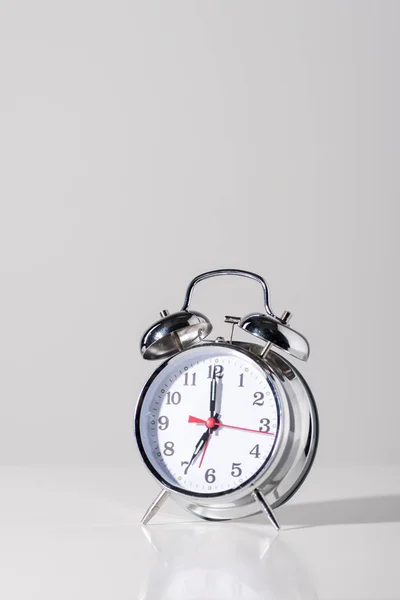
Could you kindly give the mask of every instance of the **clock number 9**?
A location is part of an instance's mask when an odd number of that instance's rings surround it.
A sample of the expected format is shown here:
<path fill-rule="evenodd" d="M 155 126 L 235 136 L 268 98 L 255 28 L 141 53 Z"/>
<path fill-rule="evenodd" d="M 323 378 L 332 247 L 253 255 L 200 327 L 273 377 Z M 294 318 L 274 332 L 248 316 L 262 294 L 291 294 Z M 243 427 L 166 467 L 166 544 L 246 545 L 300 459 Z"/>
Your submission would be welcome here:
<path fill-rule="evenodd" d="M 205 474 L 205 479 L 207 483 L 214 483 L 216 479 L 215 473 L 215 469 L 211 468 L 207 470 Z"/>
<path fill-rule="evenodd" d="M 164 450 L 163 452 L 165 456 L 172 456 L 174 453 L 174 443 L 171 441 L 169 441 L 164 444 Z"/>
<path fill-rule="evenodd" d="M 161 416 L 158 418 L 159 428 L 161 430 L 165 430 L 168 428 L 169 424 L 169 420 L 167 416 Z"/>

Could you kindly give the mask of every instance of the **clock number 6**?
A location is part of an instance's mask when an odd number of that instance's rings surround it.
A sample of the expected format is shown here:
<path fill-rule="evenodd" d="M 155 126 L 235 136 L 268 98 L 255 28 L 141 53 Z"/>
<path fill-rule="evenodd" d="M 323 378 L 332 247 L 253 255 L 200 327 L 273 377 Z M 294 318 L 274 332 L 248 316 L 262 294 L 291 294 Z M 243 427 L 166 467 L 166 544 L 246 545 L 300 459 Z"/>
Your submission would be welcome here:
<path fill-rule="evenodd" d="M 207 470 L 205 474 L 205 479 L 207 483 L 214 483 L 216 479 L 215 473 L 215 469 L 211 468 Z"/>

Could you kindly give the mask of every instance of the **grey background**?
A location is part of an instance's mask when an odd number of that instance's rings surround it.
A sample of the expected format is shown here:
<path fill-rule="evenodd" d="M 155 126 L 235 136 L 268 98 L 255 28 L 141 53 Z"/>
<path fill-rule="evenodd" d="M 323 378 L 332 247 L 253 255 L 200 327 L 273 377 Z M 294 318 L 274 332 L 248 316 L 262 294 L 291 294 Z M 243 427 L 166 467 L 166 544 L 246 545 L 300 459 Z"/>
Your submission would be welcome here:
<path fill-rule="evenodd" d="M 139 358 L 138 339 L 162 308 L 179 309 L 188 280 L 203 270 L 228 266 L 253 270 L 268 278 L 274 311 L 293 310 L 293 326 L 309 337 L 312 353 L 309 364 L 300 366 L 315 393 L 321 416 L 320 466 L 400 464 L 398 425 L 398 264 L 399 132 L 400 3 L 392 2 L 148 1 L 144 2 L 76 0 L 65 2 L 0 0 L 0 262 L 1 272 L 0 321 L 0 460 L 2 464 L 77 463 L 139 464 L 131 432 L 134 399 L 154 366 Z M 221 317 L 261 309 L 261 292 L 255 283 L 225 279 L 198 286 L 193 306 L 213 318 L 216 333 L 228 333 Z"/>

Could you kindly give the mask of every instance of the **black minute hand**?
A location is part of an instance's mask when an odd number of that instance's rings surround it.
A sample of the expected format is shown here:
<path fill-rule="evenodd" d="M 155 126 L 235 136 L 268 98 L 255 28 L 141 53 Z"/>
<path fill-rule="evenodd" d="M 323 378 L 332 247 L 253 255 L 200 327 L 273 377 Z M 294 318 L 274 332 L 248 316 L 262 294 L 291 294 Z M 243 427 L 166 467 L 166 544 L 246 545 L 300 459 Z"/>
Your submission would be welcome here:
<path fill-rule="evenodd" d="M 214 417 L 215 415 L 216 394 L 217 386 L 216 376 L 214 371 L 213 379 L 211 380 L 210 389 L 210 417 Z"/>

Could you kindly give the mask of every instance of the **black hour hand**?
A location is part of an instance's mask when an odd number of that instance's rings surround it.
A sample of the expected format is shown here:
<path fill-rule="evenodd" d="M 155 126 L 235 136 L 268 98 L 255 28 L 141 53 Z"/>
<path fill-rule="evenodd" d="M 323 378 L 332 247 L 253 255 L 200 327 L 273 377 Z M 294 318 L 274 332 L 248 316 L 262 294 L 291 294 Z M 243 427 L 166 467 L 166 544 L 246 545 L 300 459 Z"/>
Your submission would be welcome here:
<path fill-rule="evenodd" d="M 201 437 L 195 447 L 194 453 L 193 454 L 184 472 L 185 476 L 187 473 L 189 468 L 193 463 L 204 447 L 210 435 L 211 432 L 208 428 L 207 430 Z"/>

